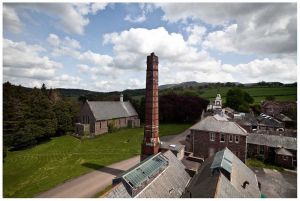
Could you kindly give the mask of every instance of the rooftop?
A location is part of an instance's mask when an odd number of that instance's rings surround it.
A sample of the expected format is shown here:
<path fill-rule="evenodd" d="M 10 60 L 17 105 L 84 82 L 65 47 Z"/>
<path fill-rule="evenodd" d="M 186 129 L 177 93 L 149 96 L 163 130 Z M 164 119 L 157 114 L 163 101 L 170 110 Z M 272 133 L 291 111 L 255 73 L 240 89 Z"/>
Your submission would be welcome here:
<path fill-rule="evenodd" d="M 252 133 L 247 136 L 247 143 L 251 144 L 262 145 L 278 148 L 282 147 L 286 149 L 297 150 L 297 138 L 295 137 L 291 137 L 276 135 L 272 135 L 256 134 Z"/>
<path fill-rule="evenodd" d="M 182 194 L 187 184 L 190 180 L 190 176 L 188 174 L 185 170 L 185 167 L 176 157 L 170 150 L 162 153 L 161 152 L 153 156 L 148 158 L 143 161 L 119 176 L 115 180 L 115 185 L 110 191 L 106 193 L 103 197 L 110 198 L 129 198 L 133 197 L 140 198 L 179 198 Z M 130 181 L 134 182 L 132 186 L 128 184 L 129 180 Z M 141 171 L 144 170 L 145 174 Z M 159 168 L 162 171 L 158 171 Z"/>
<path fill-rule="evenodd" d="M 216 155 L 205 160 L 198 172 L 192 179 L 182 197 L 203 198 L 260 198 L 260 191 L 258 187 L 258 182 L 256 176 L 251 169 L 250 169 L 237 157 L 228 149 L 226 147 L 225 149 L 216 153 Z M 223 173 L 226 173 L 230 175 L 230 179 Z M 221 171 L 211 171 L 216 168 Z"/>
<path fill-rule="evenodd" d="M 118 118 L 125 117 L 136 116 L 138 115 L 134 108 L 133 107 L 130 102 L 110 101 L 87 101 L 86 103 L 88 104 L 96 120 L 102 120 Z"/>
<path fill-rule="evenodd" d="M 247 131 L 237 124 L 237 123 L 229 121 L 222 121 L 218 120 L 213 116 L 208 116 L 190 128 L 192 130 L 198 130 L 209 131 L 226 133 L 242 135 L 247 135 Z"/>
<path fill-rule="evenodd" d="M 178 152 L 186 147 L 184 146 L 186 145 L 178 144 L 171 143 L 169 142 L 161 141 L 160 146 L 161 149 L 165 149 L 174 151 Z"/>
<path fill-rule="evenodd" d="M 284 148 L 280 148 L 276 150 L 275 149 L 276 154 L 280 155 L 289 156 L 293 156 L 293 154 L 289 151 Z"/>

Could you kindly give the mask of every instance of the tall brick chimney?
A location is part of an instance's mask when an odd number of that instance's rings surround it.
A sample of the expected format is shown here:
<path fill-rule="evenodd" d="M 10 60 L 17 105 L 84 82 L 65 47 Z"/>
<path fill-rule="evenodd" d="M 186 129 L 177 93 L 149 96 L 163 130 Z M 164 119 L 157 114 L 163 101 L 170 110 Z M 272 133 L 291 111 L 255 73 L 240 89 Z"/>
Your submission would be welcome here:
<path fill-rule="evenodd" d="M 151 55 L 147 56 L 147 60 L 146 91 L 146 105 L 145 118 L 144 137 L 142 145 L 141 160 L 142 160 L 150 156 L 159 152 L 160 145 L 159 134 L 159 125 L 158 90 L 158 57 L 152 52 Z"/>

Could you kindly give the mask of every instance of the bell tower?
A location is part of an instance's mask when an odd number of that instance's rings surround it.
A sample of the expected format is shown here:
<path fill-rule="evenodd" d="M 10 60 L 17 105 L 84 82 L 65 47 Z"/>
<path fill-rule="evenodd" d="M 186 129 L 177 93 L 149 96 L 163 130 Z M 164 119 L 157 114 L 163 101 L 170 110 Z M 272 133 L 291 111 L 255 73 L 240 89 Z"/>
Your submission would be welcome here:
<path fill-rule="evenodd" d="M 147 58 L 147 62 L 146 83 L 146 106 L 145 117 L 144 138 L 142 143 L 141 160 L 143 160 L 149 156 L 150 156 L 159 152 L 160 145 L 159 134 L 159 125 L 158 90 L 158 57 L 152 52 Z"/>

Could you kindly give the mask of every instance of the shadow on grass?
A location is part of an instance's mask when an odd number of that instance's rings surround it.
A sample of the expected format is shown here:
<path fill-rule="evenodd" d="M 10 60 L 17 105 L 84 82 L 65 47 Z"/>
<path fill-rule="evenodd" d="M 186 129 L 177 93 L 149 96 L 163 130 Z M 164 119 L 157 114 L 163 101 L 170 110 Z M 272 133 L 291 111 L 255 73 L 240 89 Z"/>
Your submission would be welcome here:
<path fill-rule="evenodd" d="M 83 163 L 82 166 L 92 169 L 102 172 L 111 174 L 116 176 L 124 172 L 123 170 L 118 169 L 104 166 L 92 163 Z"/>

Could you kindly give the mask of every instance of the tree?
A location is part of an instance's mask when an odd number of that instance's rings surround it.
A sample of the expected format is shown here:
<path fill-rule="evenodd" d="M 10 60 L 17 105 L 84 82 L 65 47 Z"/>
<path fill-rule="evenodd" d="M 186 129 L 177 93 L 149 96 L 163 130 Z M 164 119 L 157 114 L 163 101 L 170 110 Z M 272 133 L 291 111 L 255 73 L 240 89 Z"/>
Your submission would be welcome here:
<path fill-rule="evenodd" d="M 242 112 L 248 112 L 249 110 L 249 104 L 253 103 L 254 101 L 254 99 L 246 92 L 238 88 L 233 88 L 235 89 L 231 89 L 227 92 L 226 101 L 226 106 L 227 106 L 235 110 Z"/>
<path fill-rule="evenodd" d="M 275 96 L 269 95 L 267 96 L 266 96 L 265 100 L 272 101 L 273 101 L 277 98 Z"/>

